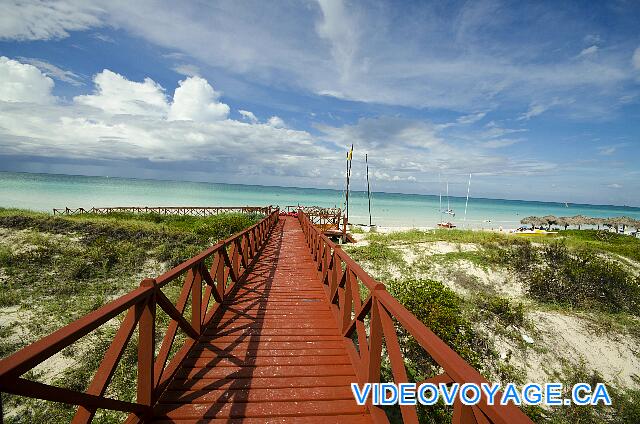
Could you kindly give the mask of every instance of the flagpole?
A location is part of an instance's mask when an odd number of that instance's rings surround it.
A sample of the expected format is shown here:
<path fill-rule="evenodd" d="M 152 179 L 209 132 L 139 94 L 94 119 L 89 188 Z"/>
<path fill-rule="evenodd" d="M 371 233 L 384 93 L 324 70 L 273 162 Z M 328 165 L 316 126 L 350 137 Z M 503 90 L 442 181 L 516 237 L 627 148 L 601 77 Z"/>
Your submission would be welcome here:
<path fill-rule="evenodd" d="M 368 154 L 365 154 L 366 170 L 367 187 L 368 199 L 369 220 L 369 226 L 370 228 L 372 224 L 371 209 L 371 197 L 370 188 L 369 177 L 368 158 Z"/>
<path fill-rule="evenodd" d="M 353 144 L 351 145 L 351 149 L 347 154 L 347 177 L 346 198 L 346 214 L 347 222 L 348 224 L 349 214 L 349 190 L 350 180 L 351 168 L 353 149 Z"/>

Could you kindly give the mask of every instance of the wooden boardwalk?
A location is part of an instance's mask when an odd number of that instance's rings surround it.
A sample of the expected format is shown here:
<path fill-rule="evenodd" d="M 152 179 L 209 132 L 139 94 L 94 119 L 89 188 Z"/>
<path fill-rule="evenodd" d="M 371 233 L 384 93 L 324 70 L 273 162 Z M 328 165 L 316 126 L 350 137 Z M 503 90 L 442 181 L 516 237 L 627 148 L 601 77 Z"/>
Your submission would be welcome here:
<path fill-rule="evenodd" d="M 218 419 L 222 422 L 237 419 L 246 422 L 303 422 L 327 424 L 337 422 L 359 423 L 371 421 L 364 407 L 356 406 L 349 384 L 357 381 L 353 366 L 345 348 L 345 342 L 339 331 L 321 282 L 304 239 L 300 224 L 296 218 L 284 217 L 279 221 L 258 260 L 248 271 L 246 278 L 236 286 L 179 369 L 173 381 L 154 409 L 154 418 L 160 422 L 167 420 L 183 422 Z"/>
<path fill-rule="evenodd" d="M 128 412 L 126 423 L 166 422 L 185 423 L 223 422 L 228 423 L 390 423 L 385 410 L 368 402 L 367 406 L 358 406 L 350 390 L 350 384 L 381 381 L 383 361 L 388 361 L 394 383 L 409 383 L 402 347 L 408 333 L 440 367 L 440 372 L 416 384 L 489 383 L 389 293 L 384 285 L 367 274 L 348 254 L 326 237 L 301 209 L 297 217 L 281 216 L 276 209 L 260 222 L 214 245 L 155 278 L 145 278 L 137 288 L 0 361 L 0 392 L 77 405 L 72 424 L 91 423 L 98 409 Z M 21 377 L 38 365 L 119 315 L 124 317 L 85 392 L 34 381 Z M 532 423 L 515 405 L 500 405 L 500 393 L 491 405 L 485 395 L 477 405 L 465 405 L 458 398 L 451 409 L 453 424 Z M 108 397 L 107 388 L 136 329 L 137 359 L 137 389 L 135 402 Z M 418 424 L 417 407 L 406 405 L 399 407 L 403 422 Z M 175 305 L 163 291 L 164 286 L 182 280 L 182 288 Z M 163 310 L 171 319 L 165 330 L 156 327 L 156 311 Z M 178 329 L 188 336 L 174 346 Z M 2 399 L 0 395 L 0 424 L 2 420 Z M 399 328 L 405 334 L 398 338 Z"/>

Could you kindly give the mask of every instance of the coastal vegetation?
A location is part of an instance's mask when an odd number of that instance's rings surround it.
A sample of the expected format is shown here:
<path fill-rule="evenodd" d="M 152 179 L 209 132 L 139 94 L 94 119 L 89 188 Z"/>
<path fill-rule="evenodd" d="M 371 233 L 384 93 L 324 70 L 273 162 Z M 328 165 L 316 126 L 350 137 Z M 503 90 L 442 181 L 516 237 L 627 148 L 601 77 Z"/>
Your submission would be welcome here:
<path fill-rule="evenodd" d="M 436 229 L 429 231 L 412 230 L 400 232 L 359 234 L 359 242 L 344 249 L 377 279 L 384 283 L 393 295 L 490 381 L 515 383 L 560 381 L 568 386 L 578 381 L 605 383 L 613 399 L 613 406 L 583 407 L 577 406 L 549 408 L 522 407 L 535 422 L 570 423 L 617 423 L 638 422 L 640 415 L 640 352 L 636 349 L 640 342 L 640 239 L 625 235 L 595 230 L 561 230 L 556 235 L 531 239 L 499 232 Z M 438 368 L 422 349 L 406 337 L 405 356 L 411 378 L 416 381 L 438 374 Z M 443 406 L 419 409 L 421 422 L 447 422 L 452 411 Z M 390 418 L 398 417 L 399 411 L 389 410 Z"/>
<path fill-rule="evenodd" d="M 98 215 L 59 216 L 13 209 L 0 209 L 0 358 L 10 354 L 135 288 L 143 278 L 156 276 L 190 257 L 219 240 L 227 237 L 259 221 L 262 216 L 255 214 L 224 214 L 207 217 L 120 214 Z M 27 378 L 81 391 L 85 390 L 117 329 L 119 321 L 117 317 L 37 367 Z M 35 422 L 69 422 L 75 408 L 60 404 L 3 394 L 4 420 L 10 423 Z M 135 396 L 137 351 L 134 332 L 133 339 L 126 350 L 109 387 L 107 395 L 123 400 L 133 400 Z M 123 414 L 101 410 L 94 422 L 122 422 Z M 172 282 L 163 291 L 174 303 L 179 295 L 180 285 Z M 158 310 L 158 326 L 164 329 L 170 320 L 162 310 Z"/>

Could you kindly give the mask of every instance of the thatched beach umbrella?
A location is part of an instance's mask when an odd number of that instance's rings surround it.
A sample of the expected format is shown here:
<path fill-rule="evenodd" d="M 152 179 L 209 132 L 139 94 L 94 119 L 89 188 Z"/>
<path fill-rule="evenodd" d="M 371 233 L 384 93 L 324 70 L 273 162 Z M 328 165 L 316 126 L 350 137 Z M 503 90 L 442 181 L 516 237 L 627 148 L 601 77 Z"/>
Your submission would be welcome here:
<path fill-rule="evenodd" d="M 582 225 L 586 225 L 590 223 L 589 222 L 590 218 L 583 215 L 578 215 L 571 217 L 571 221 L 572 225 L 578 226 L 578 230 L 580 230 Z"/>
<path fill-rule="evenodd" d="M 552 215 L 546 215 L 548 216 L 544 216 L 542 219 L 543 222 L 548 225 L 548 230 L 550 230 L 552 225 L 556 225 L 558 218 Z"/>
<path fill-rule="evenodd" d="M 638 229 L 639 222 L 635 219 L 627 216 L 622 216 L 624 217 L 619 217 L 618 220 L 619 223 L 622 227 L 622 232 L 624 232 L 626 227 L 630 227 L 633 228 Z"/>
<path fill-rule="evenodd" d="M 525 225 L 530 225 L 534 227 L 542 225 L 542 220 L 540 217 L 534 216 L 530 216 L 523 218 L 520 222 Z"/>
<path fill-rule="evenodd" d="M 603 221 L 603 225 L 608 227 L 611 228 L 615 228 L 617 234 L 620 225 L 619 218 L 617 217 L 608 217 L 610 218 L 605 218 Z"/>
<path fill-rule="evenodd" d="M 596 217 L 592 217 L 588 219 L 588 224 L 590 225 L 597 226 L 597 229 L 600 230 L 600 227 L 604 225 L 605 221 L 605 218 Z"/>
<path fill-rule="evenodd" d="M 571 223 L 571 217 L 558 217 L 557 220 L 557 225 L 565 227 L 564 228 L 564 230 L 567 230 L 567 228 L 569 225 L 573 225 Z"/>

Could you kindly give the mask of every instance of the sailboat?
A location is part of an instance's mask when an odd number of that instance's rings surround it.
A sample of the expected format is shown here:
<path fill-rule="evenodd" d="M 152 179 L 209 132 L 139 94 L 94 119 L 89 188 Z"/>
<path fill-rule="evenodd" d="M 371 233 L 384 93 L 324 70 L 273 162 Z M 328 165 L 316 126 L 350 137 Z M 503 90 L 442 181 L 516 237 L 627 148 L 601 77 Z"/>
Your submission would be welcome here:
<path fill-rule="evenodd" d="M 453 223 L 444 221 L 442 218 L 442 214 L 445 213 L 450 215 L 455 216 L 455 214 L 451 208 L 450 209 L 449 198 L 448 181 L 447 183 L 447 209 L 446 211 L 442 209 L 442 195 L 441 190 L 439 194 L 440 202 L 440 206 L 439 210 L 441 214 L 441 222 L 436 225 L 440 228 L 454 228 L 456 227 Z"/>
<path fill-rule="evenodd" d="M 450 215 L 453 217 L 455 217 L 455 212 L 450 208 L 449 195 L 449 185 L 447 180 L 446 187 L 447 206 L 447 209 L 444 211 L 442 212 Z"/>

